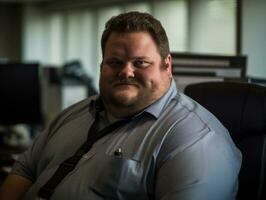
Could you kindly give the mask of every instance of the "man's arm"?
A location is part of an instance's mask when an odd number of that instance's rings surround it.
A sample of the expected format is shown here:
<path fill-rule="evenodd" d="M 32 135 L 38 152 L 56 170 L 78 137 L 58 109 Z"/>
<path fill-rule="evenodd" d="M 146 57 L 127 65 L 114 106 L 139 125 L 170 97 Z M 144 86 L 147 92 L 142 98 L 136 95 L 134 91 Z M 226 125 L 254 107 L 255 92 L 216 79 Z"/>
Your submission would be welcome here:
<path fill-rule="evenodd" d="M 32 184 L 32 182 L 28 179 L 18 175 L 10 174 L 6 179 L 2 185 L 0 191 L 0 199 L 3 200 L 17 200 L 22 199 L 24 195 L 30 187 Z"/>
<path fill-rule="evenodd" d="M 213 199 L 217 200 L 234 199 L 237 191 L 237 182 L 241 159 L 239 152 L 234 152 L 228 144 L 224 143 L 223 139 L 219 138 L 213 133 L 209 133 L 197 141 L 186 147 L 181 149 L 175 149 L 166 155 L 166 159 L 159 167 L 157 171 L 156 184 L 156 199 L 161 200 L 202 200 Z"/>

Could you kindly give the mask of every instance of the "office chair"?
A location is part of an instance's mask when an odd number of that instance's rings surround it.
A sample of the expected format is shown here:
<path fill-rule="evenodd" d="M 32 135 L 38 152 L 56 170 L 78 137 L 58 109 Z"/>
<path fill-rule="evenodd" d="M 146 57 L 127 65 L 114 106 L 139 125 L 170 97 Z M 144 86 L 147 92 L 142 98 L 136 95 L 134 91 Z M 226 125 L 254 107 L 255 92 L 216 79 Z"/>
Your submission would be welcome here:
<path fill-rule="evenodd" d="M 229 131 L 234 141 L 242 153 L 243 159 L 239 177 L 239 188 L 237 196 L 237 200 L 242 200 L 246 199 L 255 200 L 266 200 L 266 87 L 258 85 L 240 82 L 205 82 L 203 83 L 197 83 L 186 86 L 184 93 L 202 105 L 214 114 L 224 125 Z"/>

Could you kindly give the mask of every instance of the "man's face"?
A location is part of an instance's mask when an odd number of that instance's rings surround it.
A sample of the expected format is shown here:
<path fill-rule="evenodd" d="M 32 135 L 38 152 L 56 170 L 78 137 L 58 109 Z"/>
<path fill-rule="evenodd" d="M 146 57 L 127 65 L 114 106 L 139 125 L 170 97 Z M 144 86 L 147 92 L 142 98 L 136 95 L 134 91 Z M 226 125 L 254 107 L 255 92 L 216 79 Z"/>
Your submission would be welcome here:
<path fill-rule="evenodd" d="M 117 117 L 125 117 L 140 111 L 162 96 L 168 89 L 170 85 L 172 75 L 171 70 L 171 58 L 170 54 L 165 60 L 162 60 L 155 43 L 150 35 L 146 32 L 120 33 L 112 32 L 108 39 L 104 51 L 104 56 L 101 68 L 100 81 L 100 93 L 107 110 L 113 115 L 116 116 L 115 109 L 117 112 Z M 118 114 L 121 110 L 122 114 Z"/>

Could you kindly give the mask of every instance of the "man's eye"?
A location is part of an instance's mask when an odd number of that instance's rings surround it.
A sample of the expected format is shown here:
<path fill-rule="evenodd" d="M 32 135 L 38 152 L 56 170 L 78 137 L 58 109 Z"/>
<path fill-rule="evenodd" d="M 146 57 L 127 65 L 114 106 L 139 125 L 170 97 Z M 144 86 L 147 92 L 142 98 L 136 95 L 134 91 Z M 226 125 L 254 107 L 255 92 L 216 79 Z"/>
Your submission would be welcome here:
<path fill-rule="evenodd" d="M 122 61 L 118 60 L 110 60 L 106 62 L 109 66 L 114 67 L 119 67 L 124 63 Z"/>
<path fill-rule="evenodd" d="M 138 68 L 145 68 L 149 66 L 151 64 L 149 62 L 142 60 L 137 60 L 133 62 L 134 66 Z"/>

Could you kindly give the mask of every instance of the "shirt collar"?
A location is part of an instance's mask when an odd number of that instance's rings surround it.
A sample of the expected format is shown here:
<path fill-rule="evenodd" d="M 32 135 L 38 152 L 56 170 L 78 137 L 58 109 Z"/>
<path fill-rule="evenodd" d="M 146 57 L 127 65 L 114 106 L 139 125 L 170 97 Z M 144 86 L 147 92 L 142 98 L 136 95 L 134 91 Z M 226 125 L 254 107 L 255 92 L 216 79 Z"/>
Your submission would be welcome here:
<path fill-rule="evenodd" d="M 144 112 L 148 113 L 152 115 L 157 118 L 159 117 L 161 113 L 164 109 L 170 102 L 170 101 L 176 97 L 177 93 L 176 83 L 174 79 L 172 78 L 170 86 L 167 92 L 160 98 L 152 104 L 145 109 Z"/>

